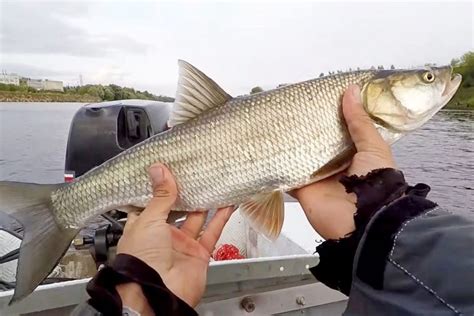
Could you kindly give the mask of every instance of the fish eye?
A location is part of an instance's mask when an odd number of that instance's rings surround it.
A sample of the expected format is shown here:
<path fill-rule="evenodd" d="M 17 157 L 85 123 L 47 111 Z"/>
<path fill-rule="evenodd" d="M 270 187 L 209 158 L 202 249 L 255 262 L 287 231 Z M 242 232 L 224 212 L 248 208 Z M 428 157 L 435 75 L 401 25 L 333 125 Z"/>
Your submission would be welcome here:
<path fill-rule="evenodd" d="M 434 74 L 430 71 L 428 71 L 423 74 L 423 80 L 427 83 L 431 83 L 433 82 L 435 78 Z"/>

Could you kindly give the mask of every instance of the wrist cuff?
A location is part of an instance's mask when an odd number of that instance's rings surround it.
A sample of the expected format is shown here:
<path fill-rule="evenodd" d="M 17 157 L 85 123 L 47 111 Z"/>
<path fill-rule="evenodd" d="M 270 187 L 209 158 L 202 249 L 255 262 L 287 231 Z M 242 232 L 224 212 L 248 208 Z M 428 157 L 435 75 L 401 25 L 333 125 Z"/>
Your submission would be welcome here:
<path fill-rule="evenodd" d="M 170 291 L 165 285 L 158 273 L 138 258 L 125 254 L 118 254 L 112 264 L 101 269 L 91 281 L 87 284 L 87 291 L 91 298 L 89 302 L 95 309 L 106 315 L 122 315 L 122 301 L 115 287 L 120 284 L 133 282 L 139 284 L 150 306 L 156 315 L 197 315 L 197 313 L 186 303 Z"/>
<path fill-rule="evenodd" d="M 354 175 L 349 177 L 345 176 L 341 178 L 340 182 L 344 185 L 348 193 L 354 192 L 357 196 L 357 211 L 354 217 L 356 230 L 344 238 L 337 240 L 328 240 L 319 245 L 316 249 L 320 257 L 320 261 L 318 265 L 310 269 L 314 276 L 326 285 L 343 293 L 349 295 L 352 282 L 352 272 L 354 257 L 358 246 L 366 227 L 373 215 L 385 205 L 387 205 L 401 196 L 410 188 L 406 183 L 402 172 L 391 168 L 373 170 L 365 176 L 358 177 Z"/>

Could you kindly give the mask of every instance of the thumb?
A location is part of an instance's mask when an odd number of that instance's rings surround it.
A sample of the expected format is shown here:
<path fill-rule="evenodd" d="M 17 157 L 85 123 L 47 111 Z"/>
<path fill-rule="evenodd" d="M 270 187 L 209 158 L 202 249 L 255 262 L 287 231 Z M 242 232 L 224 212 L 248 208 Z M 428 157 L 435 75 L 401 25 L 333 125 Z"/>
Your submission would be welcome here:
<path fill-rule="evenodd" d="M 152 217 L 152 219 L 159 219 L 163 218 L 166 219 L 177 198 L 178 193 L 176 183 L 172 174 L 163 164 L 155 163 L 149 169 L 149 174 L 152 182 L 153 192 L 153 196 L 145 209 L 142 213 L 140 217 Z"/>
<path fill-rule="evenodd" d="M 349 132 L 358 152 L 363 152 L 384 151 L 388 149 L 388 146 L 383 139 L 375 127 L 373 121 L 365 111 L 362 104 L 360 89 L 357 85 L 351 85 L 344 94 L 343 99 L 343 113 Z"/>

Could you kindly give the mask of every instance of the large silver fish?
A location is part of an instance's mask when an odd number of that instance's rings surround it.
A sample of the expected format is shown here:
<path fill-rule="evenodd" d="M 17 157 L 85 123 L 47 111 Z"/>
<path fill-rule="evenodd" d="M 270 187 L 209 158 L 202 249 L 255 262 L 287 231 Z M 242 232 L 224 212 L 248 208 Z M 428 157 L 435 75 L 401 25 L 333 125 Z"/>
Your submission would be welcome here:
<path fill-rule="evenodd" d="M 180 75 L 175 104 L 169 123 L 172 128 L 137 145 L 78 178 L 71 184 L 46 185 L 26 183 L 0 182 L 0 209 L 14 217 L 23 224 L 25 233 L 20 252 L 14 301 L 25 297 L 47 276 L 67 249 L 76 233 L 97 215 L 113 209 L 135 207 L 143 208 L 153 195 L 147 169 L 153 162 L 161 162 L 168 166 L 176 178 L 180 196 L 175 210 L 187 211 L 216 208 L 231 205 L 240 205 L 242 213 L 256 229 L 272 239 L 278 236 L 282 226 L 284 213 L 283 192 L 323 179 L 347 167 L 355 150 L 341 115 L 341 97 L 350 84 L 360 84 L 365 108 L 386 140 L 391 143 L 407 133 L 421 126 L 449 101 L 456 91 L 461 81 L 461 75 L 452 75 L 451 67 L 391 71 L 371 70 L 344 73 L 293 84 L 252 95 L 233 98 L 203 73 L 184 61 L 179 61 Z"/>

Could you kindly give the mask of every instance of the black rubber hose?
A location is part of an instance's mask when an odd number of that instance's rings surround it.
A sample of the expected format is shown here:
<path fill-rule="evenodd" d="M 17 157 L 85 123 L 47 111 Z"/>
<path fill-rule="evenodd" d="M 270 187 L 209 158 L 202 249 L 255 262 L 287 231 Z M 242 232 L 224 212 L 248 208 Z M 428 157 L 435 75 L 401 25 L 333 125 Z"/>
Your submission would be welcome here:
<path fill-rule="evenodd" d="M 0 257 L 0 264 L 8 262 L 13 260 L 18 259 L 20 251 L 19 247 L 18 249 L 15 249 Z"/>

